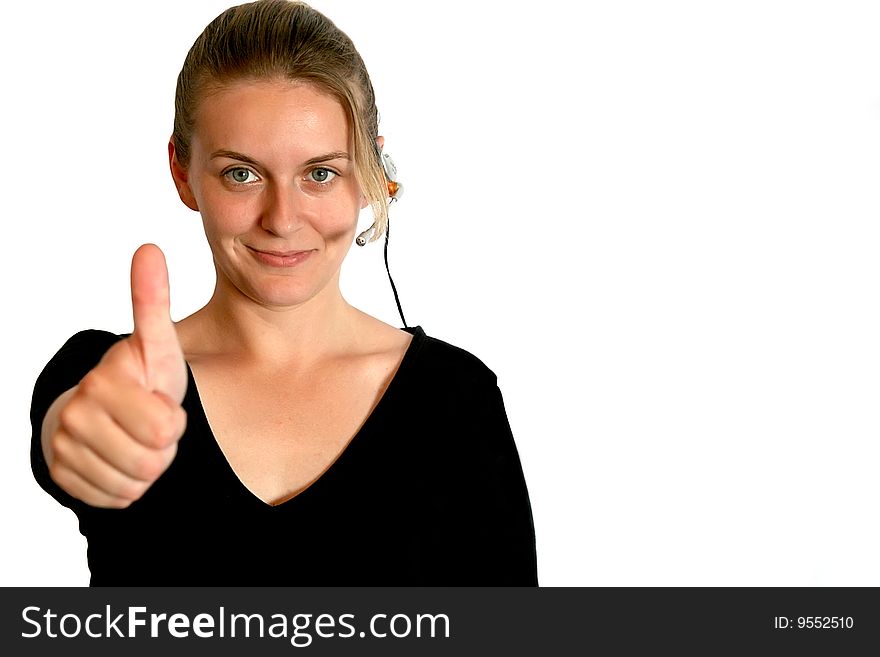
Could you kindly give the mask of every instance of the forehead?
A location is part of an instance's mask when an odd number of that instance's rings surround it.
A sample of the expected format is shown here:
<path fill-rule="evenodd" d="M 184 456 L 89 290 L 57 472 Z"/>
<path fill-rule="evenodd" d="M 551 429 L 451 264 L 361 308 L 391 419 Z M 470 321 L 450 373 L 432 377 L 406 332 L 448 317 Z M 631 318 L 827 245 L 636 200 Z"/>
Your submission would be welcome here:
<path fill-rule="evenodd" d="M 345 112 L 337 99 L 312 85 L 301 82 L 282 80 L 266 81 L 239 81 L 221 86 L 203 95 L 197 107 L 193 136 L 193 150 L 213 150 L 223 148 L 252 154 L 277 152 L 287 158 L 303 152 L 307 158 L 317 152 L 346 151 L 349 147 L 349 128 Z"/>

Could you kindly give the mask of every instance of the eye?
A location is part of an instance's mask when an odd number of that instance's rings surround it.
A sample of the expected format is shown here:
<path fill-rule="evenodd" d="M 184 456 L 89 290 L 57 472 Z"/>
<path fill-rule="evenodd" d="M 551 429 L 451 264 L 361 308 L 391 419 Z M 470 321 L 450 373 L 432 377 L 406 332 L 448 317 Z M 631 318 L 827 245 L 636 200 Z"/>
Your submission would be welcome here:
<path fill-rule="evenodd" d="M 241 167 L 235 167 L 224 172 L 224 176 L 231 181 L 237 184 L 245 184 L 255 182 L 259 179 L 254 172 L 249 169 Z"/>
<path fill-rule="evenodd" d="M 311 181 L 321 184 L 325 184 L 328 183 L 335 178 L 337 174 L 332 170 L 325 168 L 316 168 L 309 173 L 308 175 Z"/>

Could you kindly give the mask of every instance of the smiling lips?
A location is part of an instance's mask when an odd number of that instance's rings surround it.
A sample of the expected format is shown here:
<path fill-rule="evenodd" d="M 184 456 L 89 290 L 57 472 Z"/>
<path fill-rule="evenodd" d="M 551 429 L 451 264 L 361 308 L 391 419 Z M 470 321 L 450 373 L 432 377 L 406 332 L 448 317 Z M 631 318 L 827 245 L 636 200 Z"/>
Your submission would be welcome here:
<path fill-rule="evenodd" d="M 248 247 L 251 253 L 253 253 L 256 259 L 264 264 L 274 267 L 292 267 L 297 265 L 306 260 L 312 254 L 313 250 L 301 251 L 288 251 L 284 252 L 276 251 L 263 251 Z"/>

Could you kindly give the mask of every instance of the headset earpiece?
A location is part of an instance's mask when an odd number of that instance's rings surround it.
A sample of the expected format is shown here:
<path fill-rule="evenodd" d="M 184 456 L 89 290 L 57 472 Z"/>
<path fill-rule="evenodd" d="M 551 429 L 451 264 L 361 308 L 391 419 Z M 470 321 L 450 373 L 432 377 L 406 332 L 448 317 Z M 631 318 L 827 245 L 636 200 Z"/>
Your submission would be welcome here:
<path fill-rule="evenodd" d="M 403 191 L 403 186 L 398 183 L 394 181 L 389 181 L 387 185 L 388 189 L 389 198 L 393 201 L 399 200 L 402 195 Z"/>
<path fill-rule="evenodd" d="M 381 160 L 387 183 L 389 198 L 393 201 L 401 199 L 403 191 L 403 186 L 397 182 L 397 169 L 390 155 L 381 152 Z"/>
<path fill-rule="evenodd" d="M 383 169 L 386 181 L 388 196 L 391 202 L 399 200 L 403 193 L 403 185 L 397 181 L 397 169 L 391 156 L 382 152 L 376 143 L 376 154 L 379 159 Z M 375 227 L 375 223 L 358 235 L 355 241 L 358 246 L 364 246 L 370 238 Z"/>

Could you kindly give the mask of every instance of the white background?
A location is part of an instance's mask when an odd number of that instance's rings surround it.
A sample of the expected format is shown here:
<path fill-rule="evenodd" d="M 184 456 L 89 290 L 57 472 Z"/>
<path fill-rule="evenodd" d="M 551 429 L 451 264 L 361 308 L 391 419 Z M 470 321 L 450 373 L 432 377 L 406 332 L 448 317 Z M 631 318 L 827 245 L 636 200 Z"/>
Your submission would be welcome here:
<path fill-rule="evenodd" d="M 395 157 L 407 194 L 391 210 L 390 265 L 408 323 L 476 354 L 497 373 L 530 488 L 537 532 L 540 582 L 545 585 L 880 585 L 879 499 L 880 359 L 878 180 L 880 164 L 880 8 L 873 2 L 478 2 L 455 0 L 440 2 L 313 0 L 356 42 L 374 78 L 387 151 Z M 33 384 L 42 367 L 69 336 L 84 328 L 131 330 L 128 275 L 131 252 L 144 241 L 160 244 L 169 260 L 174 320 L 203 306 L 212 291 L 213 270 L 199 220 L 178 201 L 165 162 L 176 76 L 192 40 L 230 0 L 15 3 L 4 11 L 0 37 L 4 65 L 2 114 L 3 354 L 1 474 L 3 530 L 0 582 L 5 585 L 86 585 L 85 545 L 73 515 L 40 490 L 30 474 L 28 412 Z M 382 242 L 352 250 L 343 270 L 343 291 L 348 301 L 388 323 L 401 325 L 382 261 Z"/>

